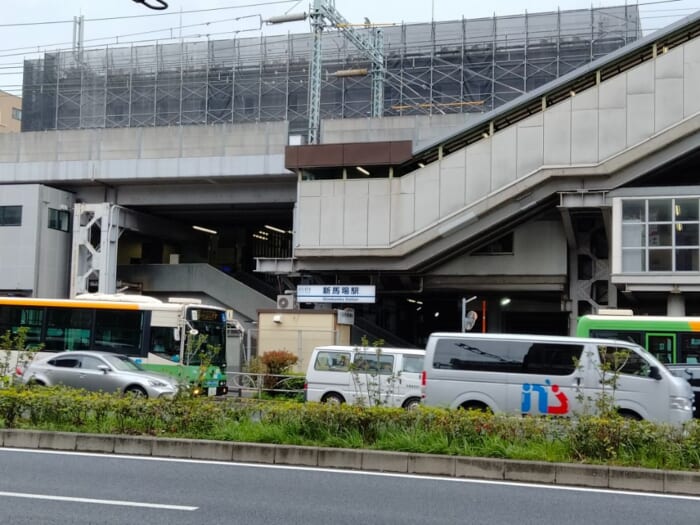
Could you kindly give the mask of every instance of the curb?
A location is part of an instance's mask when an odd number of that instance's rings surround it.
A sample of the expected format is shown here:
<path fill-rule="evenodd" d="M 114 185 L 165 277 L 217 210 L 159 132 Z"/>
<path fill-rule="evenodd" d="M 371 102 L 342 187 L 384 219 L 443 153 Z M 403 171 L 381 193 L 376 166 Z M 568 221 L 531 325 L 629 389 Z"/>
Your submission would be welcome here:
<path fill-rule="evenodd" d="M 700 472 L 670 471 L 597 465 L 569 464 L 425 454 L 353 449 L 343 449 L 184 439 L 19 430 L 1 429 L 0 434 L 0 447 L 133 455 L 174 458 L 348 469 L 489 480 L 523 482 L 565 486 L 572 486 L 682 495 L 700 496 Z"/>

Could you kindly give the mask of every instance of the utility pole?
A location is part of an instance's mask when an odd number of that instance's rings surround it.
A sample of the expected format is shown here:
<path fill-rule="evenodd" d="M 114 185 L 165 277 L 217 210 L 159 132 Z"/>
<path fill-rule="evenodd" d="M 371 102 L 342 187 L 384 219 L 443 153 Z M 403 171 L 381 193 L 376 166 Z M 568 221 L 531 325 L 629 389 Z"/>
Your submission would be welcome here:
<path fill-rule="evenodd" d="M 335 9 L 334 0 L 314 0 L 314 4 L 309 15 L 313 36 L 312 55 L 309 76 L 309 107 L 308 144 L 315 144 L 319 143 L 320 127 L 322 48 L 322 33 L 326 25 L 336 28 L 362 52 L 370 61 L 372 65 L 372 94 L 371 117 L 381 117 L 383 113 L 384 79 L 386 72 L 383 50 L 383 32 L 375 27 L 369 37 L 357 30 Z"/>

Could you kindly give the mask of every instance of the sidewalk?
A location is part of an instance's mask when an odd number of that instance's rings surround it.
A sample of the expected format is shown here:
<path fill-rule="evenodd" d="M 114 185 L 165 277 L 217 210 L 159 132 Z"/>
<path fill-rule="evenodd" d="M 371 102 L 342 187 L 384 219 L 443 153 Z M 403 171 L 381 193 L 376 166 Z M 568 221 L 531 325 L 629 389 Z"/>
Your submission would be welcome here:
<path fill-rule="evenodd" d="M 476 479 L 536 483 L 555 485 L 613 489 L 657 493 L 700 496 L 700 472 L 685 472 L 589 465 L 538 462 L 366 450 L 277 445 L 132 436 L 87 434 L 3 429 L 0 433 L 0 447 L 131 455 L 315 467 L 389 472 Z"/>

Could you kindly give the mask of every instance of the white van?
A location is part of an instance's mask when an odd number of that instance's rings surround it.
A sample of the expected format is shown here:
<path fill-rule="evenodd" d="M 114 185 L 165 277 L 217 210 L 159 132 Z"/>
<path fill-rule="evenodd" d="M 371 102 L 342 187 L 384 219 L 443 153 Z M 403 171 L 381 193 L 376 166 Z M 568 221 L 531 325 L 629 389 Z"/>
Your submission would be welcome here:
<path fill-rule="evenodd" d="M 394 407 L 413 408 L 421 403 L 421 376 L 425 351 L 417 349 L 360 347 L 346 346 L 324 346 L 315 348 L 311 357 L 306 375 L 305 393 L 307 401 L 361 404 L 365 406 L 373 406 L 378 405 Z"/>
<path fill-rule="evenodd" d="M 621 415 L 658 422 L 681 423 L 693 417 L 693 393 L 688 382 L 672 375 L 664 365 L 641 347 L 633 343 L 611 340 L 549 336 L 499 334 L 434 333 L 429 338 L 426 349 L 425 369 L 422 378 L 423 405 L 469 408 L 516 414 L 574 415 L 592 412 L 604 389 L 611 395 L 610 373 L 604 373 L 602 363 L 611 361 L 616 352 L 621 365 L 614 394 L 614 402 Z"/>

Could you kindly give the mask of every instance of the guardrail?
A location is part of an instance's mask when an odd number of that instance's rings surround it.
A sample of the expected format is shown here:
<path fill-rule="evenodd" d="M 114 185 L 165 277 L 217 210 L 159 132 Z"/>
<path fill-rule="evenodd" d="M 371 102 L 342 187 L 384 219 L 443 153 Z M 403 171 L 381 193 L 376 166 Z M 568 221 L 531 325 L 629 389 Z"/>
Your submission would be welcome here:
<path fill-rule="evenodd" d="M 275 395 L 286 395 L 290 397 L 296 395 L 303 395 L 304 391 L 303 388 L 295 388 L 302 376 L 296 375 L 288 375 L 244 372 L 226 372 L 229 390 L 229 392 L 240 397 L 253 397 L 262 398 L 264 393 Z"/>

